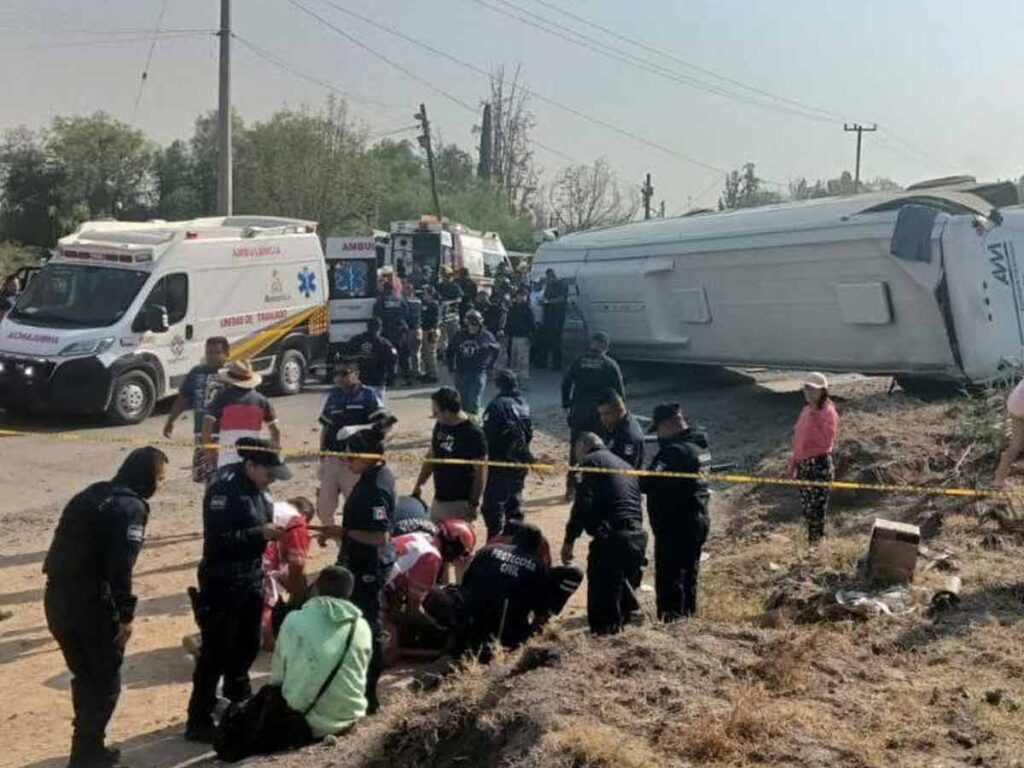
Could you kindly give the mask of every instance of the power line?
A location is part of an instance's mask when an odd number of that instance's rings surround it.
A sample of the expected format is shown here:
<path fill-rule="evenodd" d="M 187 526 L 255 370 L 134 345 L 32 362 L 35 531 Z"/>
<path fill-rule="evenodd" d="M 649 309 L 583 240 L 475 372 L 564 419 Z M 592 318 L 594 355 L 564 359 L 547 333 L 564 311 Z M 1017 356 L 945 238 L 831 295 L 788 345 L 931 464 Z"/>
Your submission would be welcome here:
<path fill-rule="evenodd" d="M 131 122 L 134 124 L 138 108 L 148 76 L 149 69 L 158 39 L 158 34 L 160 30 L 167 7 L 167 0 L 162 0 L 154 31 L 153 38 L 146 59 L 140 79 L 139 87 L 133 107 Z"/>
<path fill-rule="evenodd" d="M 544 95 L 532 89 L 524 87 L 524 92 L 541 102 L 545 103 L 624 136 L 636 142 L 658 150 L 689 163 L 720 173 L 726 173 L 725 170 L 704 162 L 600 118 L 594 116 Z M 489 79 L 492 75 L 486 70 L 356 12 L 348 9 L 330 0 L 321 0 L 327 5 L 349 16 L 356 18 L 373 27 L 412 44 Z M 371 48 L 309 9 L 294 0 L 287 0 L 293 5 L 379 58 L 385 58 Z M 439 90 L 432 84 L 403 68 L 386 59 L 391 64 L 401 69 L 418 81 L 423 83 L 433 90 Z M 464 102 L 442 91 L 442 95 L 466 106 Z"/>
<path fill-rule="evenodd" d="M 90 48 L 110 45 L 131 44 L 153 41 L 151 36 L 137 37 L 119 38 L 107 40 L 73 41 L 62 42 L 16 47 L 6 47 L 1 50 L 4 52 L 16 52 L 71 48 Z M 178 33 L 160 36 L 159 40 L 178 40 L 191 39 L 209 36 L 209 31 L 199 33 Z"/>
<path fill-rule="evenodd" d="M 275 54 L 232 32 L 232 37 L 240 43 L 257 57 L 298 78 L 317 85 L 341 97 L 385 109 L 412 109 L 412 105 L 400 104 L 391 104 L 378 101 L 346 91 L 328 82 L 295 67 Z"/>
<path fill-rule="evenodd" d="M 525 16 L 482 0 L 470 0 L 477 4 L 553 36 L 609 58 L 684 86 L 755 107 L 791 115 L 816 122 L 831 123 L 836 122 L 833 117 L 806 111 L 803 107 L 796 108 L 778 103 L 767 102 L 745 95 L 736 93 L 725 88 L 669 69 L 655 62 L 608 44 L 531 12 L 505 0 L 502 4 L 521 12 Z"/>
<path fill-rule="evenodd" d="M 478 114 L 477 108 L 460 98 L 420 76 L 376 50 L 332 23 L 327 19 L 308 8 L 293 0 L 287 1 L 304 13 L 310 16 L 327 28 L 340 35 L 386 64 L 443 97 L 474 116 Z M 543 150 L 574 163 L 580 162 L 567 154 L 531 138 L 530 143 Z M 461 62 L 465 66 L 473 67 Z"/>
<path fill-rule="evenodd" d="M 753 85 L 748 84 L 692 62 L 683 59 L 674 54 L 618 32 L 577 14 L 573 13 L 545 0 L 534 0 L 537 4 L 598 30 L 611 37 L 621 40 L 641 49 L 673 61 L 680 65 L 767 98 L 786 103 L 804 110 L 817 113 L 835 122 L 842 122 L 847 119 L 835 112 L 817 107 L 794 99 L 779 95 Z"/>

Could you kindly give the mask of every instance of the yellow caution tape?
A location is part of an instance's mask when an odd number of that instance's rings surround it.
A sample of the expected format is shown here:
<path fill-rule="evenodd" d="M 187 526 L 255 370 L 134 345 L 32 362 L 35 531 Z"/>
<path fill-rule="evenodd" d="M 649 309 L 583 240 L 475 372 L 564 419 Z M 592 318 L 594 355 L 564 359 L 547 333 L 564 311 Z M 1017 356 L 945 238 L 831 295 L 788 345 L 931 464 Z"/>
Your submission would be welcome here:
<path fill-rule="evenodd" d="M 987 488 L 949 488 L 919 485 L 852 482 L 848 481 L 818 481 L 723 472 L 710 475 L 706 473 L 574 466 L 563 462 L 537 462 L 531 463 L 500 461 L 488 459 L 461 459 L 427 458 L 424 454 L 402 453 L 375 454 L 305 449 L 284 449 L 277 451 L 283 457 L 297 458 L 310 457 L 330 457 L 412 463 L 463 466 L 484 466 L 492 468 L 528 470 L 544 474 L 556 474 L 560 473 L 619 474 L 627 476 L 701 480 L 713 483 L 731 484 L 826 488 L 835 491 L 867 491 L 897 495 L 936 495 L 967 498 L 990 498 L 1013 499 L 1021 497 L 1024 492 Z M 106 437 L 77 433 L 50 433 L 0 429 L 0 437 L 37 437 L 67 441 L 128 445 L 136 447 L 147 446 L 194 449 L 197 444 L 192 441 L 160 439 L 142 441 L 125 438 Z M 206 449 L 217 450 L 220 446 L 216 443 L 201 446 Z"/>

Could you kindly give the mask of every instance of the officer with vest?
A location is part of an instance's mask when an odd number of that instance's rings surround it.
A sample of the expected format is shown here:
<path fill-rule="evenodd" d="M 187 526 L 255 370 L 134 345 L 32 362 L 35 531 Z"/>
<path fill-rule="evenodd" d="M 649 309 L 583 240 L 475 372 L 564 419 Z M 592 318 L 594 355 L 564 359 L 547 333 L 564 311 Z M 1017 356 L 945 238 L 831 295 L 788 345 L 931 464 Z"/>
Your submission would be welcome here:
<path fill-rule="evenodd" d="M 640 479 L 640 489 L 647 497 L 648 516 L 654 535 L 657 612 L 660 619 L 670 622 L 696 613 L 698 578 L 701 552 L 709 531 L 709 505 L 710 493 L 707 480 L 711 467 L 711 456 L 705 434 L 691 430 L 679 404 L 660 404 L 654 409 L 650 431 L 657 433 L 660 448 L 649 468 L 656 472 L 676 472 L 700 475 L 696 477 L 682 478 L 647 476 Z"/>
<path fill-rule="evenodd" d="M 133 592 L 132 571 L 143 544 L 149 513 L 148 501 L 164 480 L 168 458 L 163 452 L 151 446 L 132 450 L 113 479 L 93 484 L 71 499 L 62 513 L 42 569 L 47 577 L 44 604 L 48 628 L 59 645 L 71 675 L 71 696 L 75 715 L 69 768 L 111 768 L 120 764 L 120 751 L 105 746 L 105 731 L 117 704 L 121 687 L 120 671 L 126 645 L 131 635 L 137 599 Z"/>
<path fill-rule="evenodd" d="M 591 536 L 587 567 L 587 614 L 590 631 L 596 634 L 611 634 L 619 632 L 639 607 L 636 596 L 641 580 L 647 540 L 642 521 L 642 500 L 637 478 L 614 470 L 630 470 L 631 466 L 610 452 L 598 436 L 588 432 L 579 437 L 576 447 L 581 476 L 565 533 L 561 556 L 563 565 L 571 565 L 575 541 L 584 531 Z M 591 467 L 600 471 L 587 472 Z"/>
<path fill-rule="evenodd" d="M 593 334 L 587 352 L 572 363 L 563 377 L 561 389 L 562 408 L 566 411 L 570 435 L 569 463 L 574 464 L 574 446 L 584 432 L 600 433 L 602 429 L 598 412 L 598 402 L 603 393 L 610 389 L 624 397 L 624 384 L 621 371 L 617 363 L 607 355 L 610 345 L 610 337 L 604 331 Z M 567 478 L 566 500 L 572 500 L 574 476 L 571 472 Z"/>
<path fill-rule="evenodd" d="M 501 370 L 496 373 L 494 381 L 500 392 L 488 405 L 483 416 L 483 426 L 488 446 L 489 460 L 501 462 L 528 463 L 533 460 L 530 448 L 533 436 L 533 428 L 529 406 L 520 394 L 517 375 L 509 370 Z M 528 470 L 524 468 L 510 468 L 494 466 L 489 469 L 482 503 L 481 512 L 487 527 L 488 540 L 500 534 L 508 520 L 522 520 L 522 496 Z"/>
<path fill-rule="evenodd" d="M 214 734 L 213 713 L 218 682 L 222 677 L 224 696 L 235 703 L 251 695 L 249 669 L 259 653 L 263 604 L 263 556 L 267 541 L 279 540 L 284 530 L 273 523 L 273 503 L 267 490 L 274 481 L 290 479 L 291 473 L 269 441 L 248 437 L 237 440 L 235 446 L 241 460 L 222 468 L 206 491 L 203 506 L 203 552 L 198 571 L 197 616 L 201 633 L 201 648 L 195 667 L 185 735 L 187 740 L 210 743 Z"/>
<path fill-rule="evenodd" d="M 627 408 L 622 396 L 610 388 L 598 400 L 598 411 L 601 424 L 604 430 L 603 439 L 610 451 L 635 469 L 642 469 L 644 460 L 644 431 L 637 420 Z"/>

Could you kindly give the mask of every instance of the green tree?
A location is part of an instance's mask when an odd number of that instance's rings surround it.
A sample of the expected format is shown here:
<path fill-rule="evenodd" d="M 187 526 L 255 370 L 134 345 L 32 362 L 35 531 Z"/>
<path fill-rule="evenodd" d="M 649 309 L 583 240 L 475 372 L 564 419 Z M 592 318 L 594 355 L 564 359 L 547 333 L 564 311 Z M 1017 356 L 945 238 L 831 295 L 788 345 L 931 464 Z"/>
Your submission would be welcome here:
<path fill-rule="evenodd" d="M 64 177 L 63 169 L 48 159 L 41 135 L 22 126 L 5 134 L 0 150 L 0 178 L 2 185 L 0 196 L 0 234 L 5 239 L 36 246 L 52 246 L 62 230 L 59 206 L 59 196 Z"/>
<path fill-rule="evenodd" d="M 778 203 L 783 201 L 782 195 L 773 191 L 765 189 L 763 180 L 757 176 L 754 162 L 748 162 L 743 165 L 742 169 L 730 172 L 726 177 L 724 189 L 718 204 L 719 210 L 723 210 L 753 207 Z"/>
<path fill-rule="evenodd" d="M 46 136 L 46 153 L 57 166 L 61 167 L 65 176 L 60 193 L 62 211 L 67 212 L 82 205 L 91 217 L 105 216 L 131 218 L 148 215 L 155 201 L 153 181 L 154 147 L 143 133 L 102 112 L 97 112 L 91 116 L 55 117 Z"/>
<path fill-rule="evenodd" d="M 373 167 L 365 150 L 365 136 L 349 122 L 343 102 L 330 100 L 324 110 L 315 114 L 305 111 L 281 110 L 266 121 L 255 124 L 243 133 L 236 145 L 237 157 L 236 167 L 235 208 L 238 213 L 255 213 L 313 219 L 319 222 L 325 234 L 365 230 L 374 219 Z"/>

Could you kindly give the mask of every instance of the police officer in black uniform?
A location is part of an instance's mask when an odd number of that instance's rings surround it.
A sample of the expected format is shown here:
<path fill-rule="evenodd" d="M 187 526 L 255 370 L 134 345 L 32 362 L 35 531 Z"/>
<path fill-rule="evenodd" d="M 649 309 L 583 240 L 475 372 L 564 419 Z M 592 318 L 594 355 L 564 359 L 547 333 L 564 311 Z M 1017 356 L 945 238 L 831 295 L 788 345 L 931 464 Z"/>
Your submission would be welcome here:
<path fill-rule="evenodd" d="M 562 406 L 566 411 L 570 432 L 569 463 L 575 463 L 574 448 L 580 435 L 585 432 L 601 433 L 602 429 L 598 413 L 598 400 L 609 388 L 624 397 L 624 383 L 620 367 L 607 353 L 610 346 L 610 339 L 607 333 L 597 332 L 591 338 L 589 351 L 574 361 L 563 376 L 561 394 Z M 568 473 L 566 499 L 571 500 L 573 493 L 574 474 Z"/>
<path fill-rule="evenodd" d="M 603 440 L 610 451 L 635 469 L 642 469 L 644 458 L 644 432 L 638 421 L 628 409 L 621 395 L 616 391 L 609 389 L 600 397 L 598 407 L 599 418 L 604 429 Z"/>
<path fill-rule="evenodd" d="M 407 321 L 408 329 L 405 347 L 401 360 L 401 368 L 407 386 L 411 386 L 421 375 L 421 354 L 423 338 L 422 318 L 424 305 L 422 300 L 415 294 L 412 280 L 406 280 L 403 284 L 403 296 L 407 305 Z"/>
<path fill-rule="evenodd" d="M 529 406 L 519 392 L 517 375 L 509 370 L 500 370 L 495 375 L 494 381 L 500 392 L 488 405 L 483 416 L 483 426 L 488 446 L 488 456 L 490 460 L 502 462 L 529 463 L 534 460 L 530 448 L 533 437 L 533 428 Z M 509 468 L 493 466 L 489 469 L 482 503 L 481 512 L 487 527 L 488 540 L 502 532 L 507 521 L 522 519 L 523 491 L 528 470 L 524 468 Z"/>
<path fill-rule="evenodd" d="M 475 554 L 459 587 L 435 588 L 424 602 L 424 611 L 451 635 L 451 652 L 457 655 L 467 650 L 485 661 L 489 656 L 489 647 L 496 639 L 507 648 L 517 647 L 538 631 L 552 615 L 559 613 L 582 581 L 583 573 L 574 567 L 549 567 L 542 555 L 543 534 L 534 524 L 520 523 L 515 526 L 511 543 L 486 546 Z"/>
<path fill-rule="evenodd" d="M 187 740 L 209 743 L 213 736 L 213 714 L 218 681 L 223 677 L 223 694 L 233 702 L 244 700 L 251 694 L 249 670 L 259 651 L 261 618 L 263 607 L 262 583 L 263 573 L 262 559 L 267 541 L 279 539 L 283 529 L 273 524 L 273 504 L 267 490 L 274 481 L 290 479 L 291 473 L 268 440 L 245 437 L 235 443 L 241 461 L 222 468 L 206 491 L 203 506 L 203 553 L 198 570 L 199 593 L 196 607 L 201 636 L 201 649 L 195 667 L 185 735 Z"/>
<path fill-rule="evenodd" d="M 383 589 L 395 560 L 395 553 L 389 533 L 397 501 L 395 478 L 383 459 L 346 458 L 349 469 L 360 478 L 344 504 L 341 528 L 330 533 L 341 537 L 338 564 L 350 570 L 355 578 L 355 586 L 350 601 L 360 609 L 372 632 L 373 653 L 368 670 L 366 691 L 369 714 L 378 712 L 377 684 L 383 667 L 384 657 L 383 619 L 384 605 Z M 379 425 L 357 433 L 347 440 L 345 450 L 352 453 L 384 455 L 384 431 Z"/>
<path fill-rule="evenodd" d="M 120 670 L 126 644 L 131 634 L 137 599 L 132 590 L 132 572 L 143 543 L 149 512 L 148 502 L 164 479 L 168 457 L 152 446 L 131 451 L 112 480 L 93 484 L 71 499 L 63 511 L 42 568 L 47 577 L 44 605 L 48 627 L 61 650 L 70 671 L 72 700 L 75 715 L 69 768 L 106 768 L 119 765 L 120 751 L 105 747 L 105 731 L 118 702 L 121 686 Z"/>
<path fill-rule="evenodd" d="M 640 479 L 641 490 L 647 497 L 648 516 L 654 535 L 657 614 L 665 622 L 696 614 L 697 590 L 701 551 L 709 530 L 709 508 L 710 493 L 707 480 L 711 467 L 711 456 L 705 434 L 690 429 L 679 404 L 659 404 L 654 410 L 650 429 L 658 434 L 659 450 L 651 464 L 651 470 L 700 474 L 699 478 L 679 478 L 647 476 Z"/>
<path fill-rule="evenodd" d="M 609 451 L 598 436 L 592 433 L 584 433 L 577 442 L 581 478 L 567 525 L 561 554 L 563 565 L 572 563 L 574 542 L 585 530 L 592 538 L 588 554 L 587 575 L 588 582 L 587 605 L 588 622 L 591 632 L 598 634 L 618 633 L 637 608 L 636 589 L 640 586 L 647 539 L 642 523 L 642 500 L 637 478 L 617 473 L 584 471 L 590 467 L 608 470 L 629 470 L 630 466 Z"/>
<path fill-rule="evenodd" d="M 383 325 L 380 317 L 372 317 L 367 324 L 367 331 L 355 336 L 344 345 L 342 357 L 353 358 L 358 361 L 361 382 L 376 390 L 379 397 L 386 405 L 386 386 L 393 376 L 398 358 L 397 350 L 381 333 Z"/>

